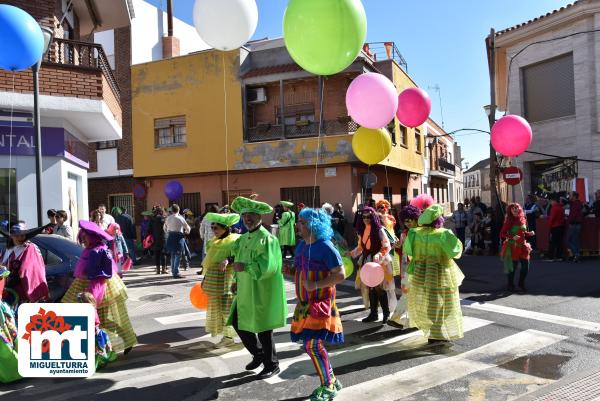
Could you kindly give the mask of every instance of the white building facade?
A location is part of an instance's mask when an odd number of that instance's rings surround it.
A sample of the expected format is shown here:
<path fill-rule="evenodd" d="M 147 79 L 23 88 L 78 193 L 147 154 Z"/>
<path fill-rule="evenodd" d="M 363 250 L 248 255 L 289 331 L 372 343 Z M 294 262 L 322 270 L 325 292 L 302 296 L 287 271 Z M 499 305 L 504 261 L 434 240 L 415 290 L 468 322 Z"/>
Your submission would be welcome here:
<path fill-rule="evenodd" d="M 572 159 L 600 160 L 600 50 L 600 36 L 592 31 L 600 29 L 600 0 L 581 0 L 533 20 L 499 32 L 495 36 L 498 106 L 510 114 L 521 115 L 529 121 L 533 130 L 533 140 L 529 150 L 547 155 L 524 153 L 515 162 L 524 172 L 524 191 L 517 190 L 517 201 L 522 202 L 522 194 L 539 191 L 572 191 L 575 178 L 586 178 L 590 185 L 586 201 L 600 185 L 600 164 Z"/>

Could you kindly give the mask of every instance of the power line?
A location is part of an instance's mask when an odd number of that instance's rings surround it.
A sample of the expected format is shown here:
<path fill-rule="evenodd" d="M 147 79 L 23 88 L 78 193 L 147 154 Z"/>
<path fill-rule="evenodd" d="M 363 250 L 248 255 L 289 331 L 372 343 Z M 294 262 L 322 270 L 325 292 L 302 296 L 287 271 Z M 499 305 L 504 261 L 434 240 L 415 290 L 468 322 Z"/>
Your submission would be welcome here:
<path fill-rule="evenodd" d="M 538 155 L 556 158 L 559 159 L 564 159 L 575 160 L 579 162 L 596 163 L 600 163 L 600 160 L 583 159 L 577 157 L 563 156 L 550 154 L 526 150 L 525 153 L 533 154 Z M 432 138 L 448 136 L 450 137 L 458 132 L 465 131 L 474 131 L 478 133 L 484 133 L 490 135 L 490 132 L 484 130 L 469 128 L 462 128 L 445 134 L 439 135 L 431 135 L 429 134 L 425 137 Z"/>

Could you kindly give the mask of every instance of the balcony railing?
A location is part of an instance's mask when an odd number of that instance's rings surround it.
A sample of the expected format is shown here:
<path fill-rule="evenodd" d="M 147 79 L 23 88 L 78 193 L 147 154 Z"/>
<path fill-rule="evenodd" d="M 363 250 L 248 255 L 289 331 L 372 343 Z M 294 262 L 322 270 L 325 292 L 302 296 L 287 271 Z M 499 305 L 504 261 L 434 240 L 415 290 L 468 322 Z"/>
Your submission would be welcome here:
<path fill-rule="evenodd" d="M 51 49 L 48 53 L 45 61 L 49 63 L 86 69 L 101 71 L 105 77 L 117 99 L 120 100 L 120 90 L 116 79 L 111 68 L 106 55 L 101 44 L 91 43 L 59 38 L 54 38 Z"/>
<path fill-rule="evenodd" d="M 307 122 L 290 125 L 285 124 L 285 133 L 284 128 L 281 124 L 260 124 L 255 127 L 246 129 L 246 140 L 249 142 L 254 142 L 278 140 L 317 137 L 319 134 L 319 122 Z M 352 121 L 341 120 L 328 120 L 324 121 L 320 131 L 322 135 L 337 135 L 350 133 L 354 132 L 358 129 L 358 125 Z"/>

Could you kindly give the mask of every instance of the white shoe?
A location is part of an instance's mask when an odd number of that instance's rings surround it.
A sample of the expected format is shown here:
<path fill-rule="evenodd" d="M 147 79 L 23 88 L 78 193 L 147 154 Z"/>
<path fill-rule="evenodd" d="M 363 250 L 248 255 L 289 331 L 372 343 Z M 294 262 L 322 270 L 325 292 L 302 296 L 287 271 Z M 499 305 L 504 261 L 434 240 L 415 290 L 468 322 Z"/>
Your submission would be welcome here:
<path fill-rule="evenodd" d="M 224 348 L 229 347 L 235 344 L 235 342 L 233 338 L 229 337 L 223 337 L 216 345 L 215 343 L 215 347 L 220 348 Z"/>

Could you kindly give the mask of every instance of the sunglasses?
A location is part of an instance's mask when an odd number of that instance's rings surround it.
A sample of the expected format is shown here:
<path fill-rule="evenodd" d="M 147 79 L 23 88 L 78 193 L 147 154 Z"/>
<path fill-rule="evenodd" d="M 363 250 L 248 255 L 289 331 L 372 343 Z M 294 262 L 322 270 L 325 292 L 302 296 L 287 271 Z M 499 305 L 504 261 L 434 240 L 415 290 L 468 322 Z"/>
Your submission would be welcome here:
<path fill-rule="evenodd" d="M 370 215 L 363 215 L 362 218 L 364 219 L 368 219 L 368 220 L 372 219 L 372 216 Z"/>

